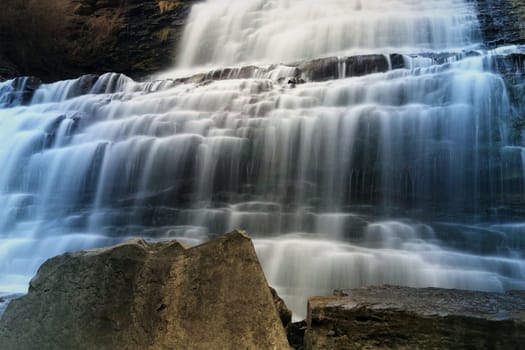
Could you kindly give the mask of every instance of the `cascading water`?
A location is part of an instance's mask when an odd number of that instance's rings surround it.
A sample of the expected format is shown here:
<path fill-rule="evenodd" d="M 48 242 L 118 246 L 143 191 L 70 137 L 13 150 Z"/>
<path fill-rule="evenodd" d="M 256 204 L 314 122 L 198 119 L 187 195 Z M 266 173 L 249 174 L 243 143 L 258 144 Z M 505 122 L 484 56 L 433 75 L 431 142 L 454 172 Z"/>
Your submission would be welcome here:
<path fill-rule="evenodd" d="M 493 71 L 492 53 L 481 50 L 479 26 L 471 3 L 464 1 L 393 1 L 304 0 L 210 0 L 194 6 L 182 45 L 179 69 L 162 75 L 175 76 L 200 66 L 259 65 L 248 78 L 242 68 L 227 71 L 229 79 L 197 82 L 165 79 L 139 84 L 119 74 L 109 74 L 43 85 L 24 103 L 23 88 L 27 80 L 0 82 L 0 292 L 23 291 L 42 260 L 62 252 L 111 244 L 136 235 L 157 239 L 178 238 L 194 244 L 237 227 L 249 230 L 269 281 L 301 318 L 306 297 L 340 288 L 387 283 L 414 286 L 434 286 L 497 291 L 525 288 L 525 224 L 503 211 L 525 204 L 525 148 L 510 143 L 508 119 L 512 109 L 503 79 Z M 298 69 L 293 65 L 271 65 L 338 54 L 338 80 L 312 81 L 286 84 Z M 361 59 L 347 61 L 346 55 L 376 54 L 388 62 L 386 71 L 351 77 Z M 393 53 L 403 61 L 394 69 Z"/>
<path fill-rule="evenodd" d="M 364 0 L 327 0 L 321 5 L 313 0 L 249 0 L 245 1 L 231 0 L 211 0 L 194 6 L 182 44 L 180 66 L 189 67 L 201 64 L 234 65 L 240 62 L 260 62 L 273 63 L 338 54 L 358 54 L 383 52 L 416 53 L 422 51 L 440 51 L 474 46 L 480 38 L 476 15 L 462 0 L 434 1 Z"/>

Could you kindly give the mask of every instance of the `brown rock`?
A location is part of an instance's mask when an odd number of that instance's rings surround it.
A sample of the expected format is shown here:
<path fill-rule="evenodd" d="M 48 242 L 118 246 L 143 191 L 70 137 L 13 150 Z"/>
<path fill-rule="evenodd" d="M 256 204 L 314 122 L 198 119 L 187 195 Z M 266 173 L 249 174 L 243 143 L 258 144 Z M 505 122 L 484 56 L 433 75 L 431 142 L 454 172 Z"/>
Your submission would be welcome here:
<path fill-rule="evenodd" d="M 505 294 L 430 288 L 420 289 L 404 287 L 384 286 L 349 290 L 337 296 L 315 297 L 309 299 L 305 345 L 306 349 L 456 349 L 519 349 L 525 344 L 525 292 L 510 292 Z"/>
<path fill-rule="evenodd" d="M 244 233 L 235 231 L 218 239 L 188 250 L 177 242 L 169 242 L 149 244 L 142 240 L 135 240 L 113 247 L 62 255 L 49 260 L 42 265 L 37 275 L 32 281 L 27 295 L 10 303 L 0 323 L 0 349 L 248 349 L 289 349 L 285 333 L 251 241 Z"/>
<path fill-rule="evenodd" d="M 175 60 L 177 43 L 182 33 L 192 4 L 199 0 L 148 0 L 51 0 L 47 1 L 29 0 L 22 2 L 18 0 L 3 0 L 0 16 L 0 51 L 10 62 L 16 62 L 20 75 L 39 75 L 45 82 L 75 77 L 85 74 L 99 74 L 107 72 L 117 72 L 126 74 L 134 78 L 141 78 L 171 66 Z"/>

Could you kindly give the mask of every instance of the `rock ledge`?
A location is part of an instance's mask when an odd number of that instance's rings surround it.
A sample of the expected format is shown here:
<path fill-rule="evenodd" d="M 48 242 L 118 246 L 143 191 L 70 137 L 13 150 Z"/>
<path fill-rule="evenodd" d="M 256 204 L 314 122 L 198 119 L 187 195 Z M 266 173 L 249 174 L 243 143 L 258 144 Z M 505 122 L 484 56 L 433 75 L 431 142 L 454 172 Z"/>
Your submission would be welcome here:
<path fill-rule="evenodd" d="M 334 296 L 310 298 L 308 307 L 307 328 L 305 342 L 305 349 L 376 349 L 393 348 L 397 349 L 426 348 L 473 348 L 477 349 L 516 348 L 525 343 L 525 292 L 492 293 L 432 288 L 421 289 L 391 286 L 382 286 L 340 291 Z"/>

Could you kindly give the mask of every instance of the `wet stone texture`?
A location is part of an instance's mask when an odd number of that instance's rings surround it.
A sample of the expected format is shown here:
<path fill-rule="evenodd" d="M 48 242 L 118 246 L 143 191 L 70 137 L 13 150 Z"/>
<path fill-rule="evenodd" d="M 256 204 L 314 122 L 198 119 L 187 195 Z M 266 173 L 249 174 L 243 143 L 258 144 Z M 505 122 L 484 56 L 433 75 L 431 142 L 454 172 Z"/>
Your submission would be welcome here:
<path fill-rule="evenodd" d="M 500 45 L 521 44 L 525 41 L 520 27 L 520 21 L 518 13 L 522 10 L 524 5 L 520 1 L 510 0 L 500 0 L 496 1 L 490 0 L 476 0 L 479 21 L 484 41 L 486 46 L 492 48 Z"/>
<path fill-rule="evenodd" d="M 382 349 L 387 348 L 402 349 L 519 349 L 525 344 L 525 292 L 492 293 L 432 288 L 419 289 L 393 286 L 382 286 L 340 291 L 338 295 L 323 297 L 313 297 L 309 299 L 307 321 L 308 327 L 305 337 L 305 349 Z"/>

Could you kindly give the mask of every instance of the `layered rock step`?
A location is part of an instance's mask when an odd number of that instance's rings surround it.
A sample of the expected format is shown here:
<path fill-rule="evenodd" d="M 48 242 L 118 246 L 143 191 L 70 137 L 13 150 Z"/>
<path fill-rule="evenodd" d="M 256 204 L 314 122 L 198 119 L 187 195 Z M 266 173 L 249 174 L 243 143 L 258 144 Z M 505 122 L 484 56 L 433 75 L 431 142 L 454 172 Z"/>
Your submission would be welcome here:
<path fill-rule="evenodd" d="M 521 349 L 525 343 L 525 292 L 494 293 L 432 288 L 415 288 L 391 286 L 383 286 L 339 291 L 334 296 L 316 297 L 309 299 L 305 349 L 481 349 Z"/>
<path fill-rule="evenodd" d="M 123 74 L 107 73 L 100 76 L 93 74 L 83 75 L 76 79 L 46 84 L 37 76 L 18 77 L 0 84 L 0 108 L 5 108 L 44 102 L 57 102 L 88 94 L 105 94 L 121 92 L 142 91 L 148 93 L 169 89 L 180 84 L 207 84 L 212 81 L 236 79 L 267 79 L 294 87 L 297 83 L 318 82 L 357 77 L 399 69 L 411 69 L 434 65 L 450 65 L 450 62 L 455 62 L 474 57 L 487 57 L 482 63 L 485 69 L 503 76 L 511 89 L 516 84 L 523 83 L 525 53 L 515 52 L 484 55 L 478 52 L 470 52 L 416 53 L 412 55 L 392 54 L 374 54 L 337 57 L 333 56 L 307 60 L 262 66 L 246 65 L 216 69 L 174 79 L 167 79 L 141 82 L 135 81 Z M 54 99 L 33 98 L 38 91 L 43 96 Z M 0 68 L 0 82 L 4 81 L 1 74 Z"/>

